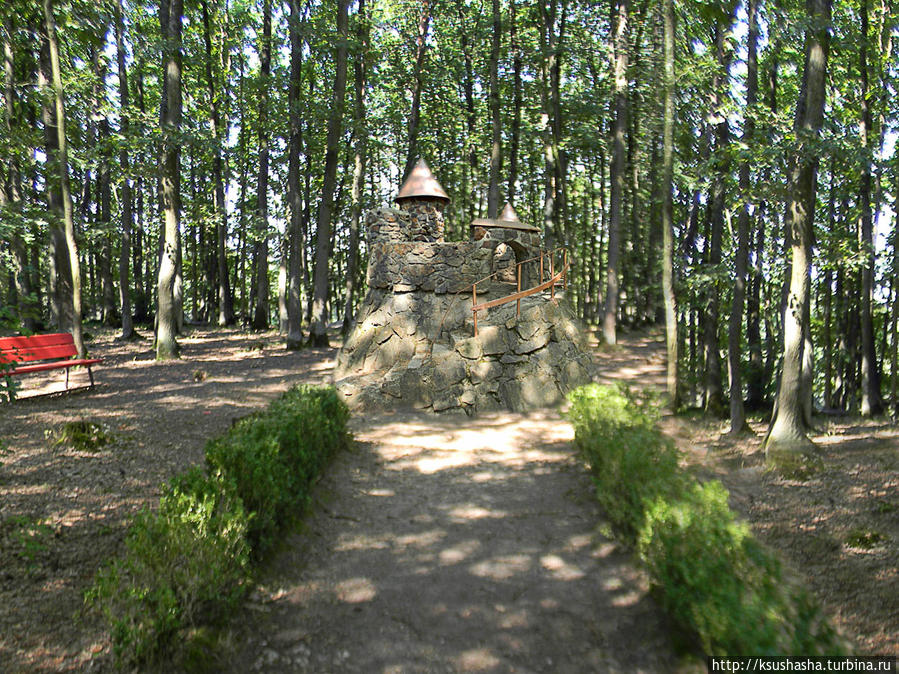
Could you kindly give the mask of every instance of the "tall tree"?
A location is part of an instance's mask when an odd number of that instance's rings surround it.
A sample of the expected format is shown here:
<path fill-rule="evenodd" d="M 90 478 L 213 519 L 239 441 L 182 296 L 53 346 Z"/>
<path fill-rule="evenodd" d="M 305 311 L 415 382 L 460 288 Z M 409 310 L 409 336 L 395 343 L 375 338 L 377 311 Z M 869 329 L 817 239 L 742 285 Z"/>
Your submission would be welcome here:
<path fill-rule="evenodd" d="M 500 174 L 502 170 L 502 150 L 501 146 L 502 136 L 501 113 L 499 83 L 499 69 L 502 23 L 499 0 L 492 0 L 492 15 L 493 25 L 489 63 L 489 79 L 490 91 L 489 96 L 491 120 L 491 142 L 490 169 L 487 200 L 488 218 L 498 218 L 500 194 Z"/>
<path fill-rule="evenodd" d="M 258 116 L 259 166 L 258 170 L 256 215 L 257 237 L 254 248 L 254 258 L 256 274 L 254 295 L 256 300 L 251 323 L 252 327 L 258 331 L 268 328 L 270 316 L 270 293 L 268 259 L 268 229 L 269 142 L 268 115 L 271 66 L 271 0 L 263 0 L 263 30 L 259 46 L 260 72 L 260 90 Z"/>
<path fill-rule="evenodd" d="M 345 302 L 343 322 L 343 334 L 348 334 L 352 326 L 354 311 L 354 301 L 359 253 L 360 223 L 367 157 L 367 142 L 368 130 L 366 122 L 366 61 L 368 57 L 369 27 L 364 0 L 359 0 L 357 15 L 356 36 L 357 50 L 354 60 L 354 124 L 353 129 L 354 163 L 351 201 L 350 232 L 345 289 Z"/>
<path fill-rule="evenodd" d="M 403 176 L 407 176 L 411 171 L 419 157 L 418 140 L 420 128 L 421 106 L 421 97 L 424 84 L 425 62 L 428 49 L 428 37 L 432 13 L 431 0 L 422 0 L 420 17 L 416 39 L 416 53 L 413 74 L 412 104 L 408 124 L 408 151 Z M 338 0 L 338 12 L 342 1 Z M 335 101 L 337 93 L 335 89 Z"/>
<path fill-rule="evenodd" d="M 117 70 L 119 83 L 120 115 L 120 133 L 125 141 L 121 145 L 119 156 L 121 175 L 121 238 L 118 269 L 119 273 L 119 302 L 121 313 L 122 339 L 130 339 L 134 334 L 129 283 L 129 273 L 131 257 L 132 215 L 132 199 L 129 150 L 127 141 L 130 137 L 130 102 L 124 40 L 124 10 L 122 0 L 117 1 L 114 25 L 117 55 Z"/>
<path fill-rule="evenodd" d="M 612 0 L 614 35 L 613 63 L 614 81 L 614 119 L 612 133 L 612 156 L 610 168 L 610 193 L 606 291 L 603 326 L 603 340 L 609 344 L 617 344 L 617 325 L 619 290 L 619 266 L 621 227 L 623 207 L 625 171 L 625 136 L 627 128 L 628 104 L 627 78 L 629 39 L 628 14 L 628 0 Z"/>
<path fill-rule="evenodd" d="M 877 366 L 872 308 L 874 280 L 875 256 L 873 234 L 873 222 L 871 201 L 873 152 L 871 139 L 872 133 L 871 93 L 869 89 L 868 45 L 870 40 L 869 31 L 868 0 L 860 0 L 861 33 L 859 45 L 860 103 L 859 133 L 862 150 L 859 196 L 861 210 L 859 238 L 862 254 L 860 312 L 861 354 L 861 403 L 860 412 L 864 417 L 879 414 L 883 408 L 880 390 L 880 381 Z"/>
<path fill-rule="evenodd" d="M 301 31 L 301 9 L 300 0 L 289 0 L 290 14 L 288 21 L 290 41 L 290 67 L 288 97 L 289 120 L 288 159 L 288 191 L 287 196 L 290 215 L 288 230 L 288 260 L 287 305 L 288 323 L 285 343 L 288 350 L 301 348 L 303 340 L 301 325 L 302 321 L 301 297 L 303 240 L 302 230 L 303 212 L 302 194 L 300 180 L 300 156 L 303 151 L 302 122 L 302 87 L 303 43 Z"/>
<path fill-rule="evenodd" d="M 677 308 L 674 284 L 673 179 L 674 157 L 675 93 L 675 23 L 674 0 L 664 0 L 663 6 L 664 94 L 662 188 L 663 192 L 662 215 L 663 245 L 662 268 L 662 292 L 665 311 L 667 368 L 666 373 L 666 388 L 671 409 L 676 411 L 679 406 L 678 373 L 678 339 Z"/>
<path fill-rule="evenodd" d="M 221 82 L 215 67 L 216 61 L 213 46 L 210 14 L 207 0 L 202 0 L 205 54 L 205 70 L 210 110 L 210 128 L 213 138 L 212 176 L 214 185 L 213 198 L 213 209 L 217 216 L 216 225 L 216 259 L 217 281 L 218 324 L 222 326 L 231 324 L 234 320 L 233 296 L 231 290 L 227 259 L 228 214 L 225 199 L 224 166 L 222 150 L 227 124 L 220 110 Z"/>
<path fill-rule="evenodd" d="M 728 331 L 728 361 L 730 412 L 730 431 L 733 435 L 747 429 L 743 399 L 741 350 L 741 337 L 749 253 L 751 191 L 751 161 L 746 156 L 741 163 L 739 171 L 739 185 L 742 204 L 738 218 L 737 247 L 735 257 L 735 279 Z M 758 57 L 757 53 L 758 31 L 758 0 L 749 0 L 747 9 L 748 17 L 747 51 L 746 106 L 742 143 L 745 148 L 753 147 L 755 127 L 755 106 L 757 102 L 758 82 Z"/>
<path fill-rule="evenodd" d="M 791 268 L 788 298 L 783 317 L 784 333 L 783 361 L 774 416 L 769 429 L 765 447 L 767 456 L 774 457 L 783 453 L 794 453 L 808 450 L 812 443 L 807 437 L 802 398 L 802 371 L 805 334 L 810 330 L 807 324 L 812 243 L 812 227 L 816 193 L 818 158 L 814 145 L 823 122 L 831 22 L 831 0 L 808 0 L 809 26 L 806 33 L 805 58 L 802 87 L 795 120 L 797 143 L 788 181 L 787 225 L 791 234 Z"/>
<path fill-rule="evenodd" d="M 38 328 L 39 309 L 34 300 L 31 274 L 29 268 L 28 250 L 21 227 L 14 227 L 10 242 L 13 264 L 12 285 L 16 295 L 16 310 L 24 329 L 29 332 L 34 332 Z M 5 87 L 4 92 L 5 131 L 11 145 L 16 137 L 19 123 L 15 74 L 15 58 L 12 41 L 14 33 L 13 19 L 7 17 L 3 25 L 3 50 Z M 22 201 L 22 179 L 19 161 L 12 155 L 7 162 L 5 184 L 0 184 L 0 207 L 5 207 L 19 212 L 24 205 Z"/>
<path fill-rule="evenodd" d="M 516 0 L 510 0 L 509 5 L 510 16 L 509 20 L 510 46 L 513 62 L 513 108 L 509 157 L 509 172 L 507 193 L 509 201 L 514 201 L 516 196 L 516 188 L 518 180 L 518 166 L 520 142 L 523 99 L 522 88 L 522 73 L 523 59 L 521 42 L 519 36 L 516 18 Z"/>
<path fill-rule="evenodd" d="M 71 323 L 70 327 L 79 357 L 84 357 L 85 353 L 82 330 L 82 311 L 81 278 L 77 243 L 75 237 L 73 208 L 69 176 L 68 147 L 66 132 L 65 100 L 63 90 L 60 59 L 55 17 L 52 0 L 43 0 L 45 35 L 48 48 L 51 73 L 57 138 L 56 142 L 59 198 L 61 202 L 65 241 L 68 260 L 68 271 L 71 295 L 67 300 L 67 304 L 71 306 Z"/>
<path fill-rule="evenodd" d="M 182 115 L 182 61 L 181 48 L 183 0 L 162 0 L 168 11 L 164 14 L 166 30 L 163 53 L 163 63 L 165 104 L 162 110 L 163 160 L 160 167 L 161 199 L 161 209 L 164 217 L 161 256 L 157 280 L 156 358 L 162 360 L 179 357 L 179 348 L 176 338 L 178 327 L 178 304 L 176 300 L 176 276 L 179 265 L 180 237 L 180 176 L 181 168 L 179 135 Z"/>
<path fill-rule="evenodd" d="M 313 295 L 313 320 L 309 340 L 312 346 L 328 346 L 327 330 L 328 316 L 329 276 L 328 263 L 331 240 L 331 220 L 336 182 L 336 175 L 339 149 L 338 145 L 341 133 L 347 74 L 348 0 L 337 0 L 337 29 L 338 39 L 335 51 L 335 74 L 333 97 L 327 131 L 325 165 L 322 195 L 318 212 Z"/>

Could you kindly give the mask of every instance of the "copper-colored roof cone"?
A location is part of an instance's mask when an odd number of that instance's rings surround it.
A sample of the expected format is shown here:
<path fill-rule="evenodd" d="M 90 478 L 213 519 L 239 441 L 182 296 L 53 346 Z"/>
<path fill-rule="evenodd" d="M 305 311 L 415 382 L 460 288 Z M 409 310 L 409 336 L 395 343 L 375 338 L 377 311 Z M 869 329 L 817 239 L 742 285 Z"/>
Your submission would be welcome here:
<path fill-rule="evenodd" d="M 402 200 L 415 198 L 432 199 L 439 199 L 449 202 L 450 198 L 436 179 L 424 160 L 420 158 L 400 189 L 395 199 L 398 202 Z"/>
<path fill-rule="evenodd" d="M 500 221 L 521 224 L 518 216 L 511 204 L 507 201 L 502 212 L 499 219 Z"/>

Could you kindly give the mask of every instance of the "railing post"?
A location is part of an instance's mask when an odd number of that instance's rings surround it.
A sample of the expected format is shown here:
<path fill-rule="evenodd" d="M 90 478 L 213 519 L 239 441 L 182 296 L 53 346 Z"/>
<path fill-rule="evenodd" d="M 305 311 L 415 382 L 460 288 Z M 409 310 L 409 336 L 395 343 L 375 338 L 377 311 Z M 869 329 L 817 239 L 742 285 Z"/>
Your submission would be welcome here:
<path fill-rule="evenodd" d="M 542 285 L 544 281 L 544 261 L 545 251 L 541 250 L 540 257 L 540 284 Z"/>
<path fill-rule="evenodd" d="M 518 263 L 517 268 L 517 292 L 521 293 L 521 263 Z M 520 318 L 520 297 L 516 302 L 516 318 Z"/>
<path fill-rule="evenodd" d="M 472 309 L 473 313 L 474 331 L 474 335 L 476 338 L 478 334 L 477 317 L 477 311 L 476 307 L 477 303 L 477 298 L 476 283 L 474 283 L 472 287 L 472 299 L 473 305 Z"/>
<path fill-rule="evenodd" d="M 563 266 L 564 271 L 563 272 L 563 289 L 567 290 L 567 280 L 568 252 L 566 248 L 563 252 L 564 257 Z"/>
<path fill-rule="evenodd" d="M 551 251 L 549 255 L 550 269 L 550 278 L 552 279 L 551 286 L 551 299 L 555 300 L 554 299 L 554 292 L 556 283 L 554 277 L 554 269 L 553 256 Z"/>

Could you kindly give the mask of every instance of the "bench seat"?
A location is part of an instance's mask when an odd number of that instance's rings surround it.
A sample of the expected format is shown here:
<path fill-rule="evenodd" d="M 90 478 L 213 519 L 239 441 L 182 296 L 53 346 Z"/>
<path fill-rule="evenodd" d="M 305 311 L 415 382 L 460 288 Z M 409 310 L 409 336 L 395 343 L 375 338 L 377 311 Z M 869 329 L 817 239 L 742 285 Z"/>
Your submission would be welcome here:
<path fill-rule="evenodd" d="M 103 361 L 98 358 L 72 358 L 78 354 L 71 333 L 55 333 L 50 334 L 0 338 L 0 362 L 12 368 L 5 370 L 0 370 L 0 374 L 7 376 L 16 376 L 30 373 L 60 369 L 66 369 L 66 387 L 68 390 L 69 371 L 72 367 L 87 366 L 92 388 L 95 384 L 91 367 Z"/>

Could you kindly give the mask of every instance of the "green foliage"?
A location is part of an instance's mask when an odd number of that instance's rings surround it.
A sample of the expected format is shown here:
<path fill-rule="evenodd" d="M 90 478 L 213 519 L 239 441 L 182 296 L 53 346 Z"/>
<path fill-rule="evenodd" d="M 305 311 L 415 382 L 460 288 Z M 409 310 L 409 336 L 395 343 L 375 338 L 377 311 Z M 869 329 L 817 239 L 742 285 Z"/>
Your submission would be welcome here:
<path fill-rule="evenodd" d="M 707 654 L 773 655 L 778 654 L 842 654 L 846 649 L 811 597 L 788 583 L 778 561 L 752 537 L 747 524 L 738 521 L 728 505 L 728 492 L 717 480 L 701 485 L 679 468 L 676 451 L 655 426 L 654 413 L 623 388 L 593 385 L 571 392 L 569 415 L 575 429 L 575 443 L 593 473 L 599 499 L 625 543 L 635 546 L 664 605 L 678 624 L 695 634 Z"/>
<path fill-rule="evenodd" d="M 250 416 L 234 425 L 227 434 L 207 444 L 207 470 L 196 467 L 166 485 L 157 511 L 145 509 L 137 515 L 128 534 L 125 553 L 100 572 L 86 599 L 101 610 L 111 625 L 116 656 L 121 663 L 138 664 L 157 661 L 178 649 L 187 660 L 206 647 L 193 639 L 209 640 L 202 627 L 227 615 L 248 587 L 251 557 L 257 557 L 273 542 L 276 532 L 293 518 L 308 498 L 311 485 L 335 450 L 346 445 L 348 411 L 334 389 L 302 386 L 291 389 L 262 412 Z"/>
<path fill-rule="evenodd" d="M 220 471 L 234 480 L 239 496 L 253 516 L 249 532 L 254 551 L 261 555 L 270 547 L 278 530 L 284 527 L 302 508 L 308 498 L 312 482 L 334 451 L 346 445 L 347 439 L 345 428 L 349 413 L 334 389 L 302 386 L 290 390 L 272 404 L 265 413 L 251 415 L 239 421 L 224 436 L 211 440 L 206 449 L 207 465 L 211 471 Z"/>
<path fill-rule="evenodd" d="M 31 573 L 37 570 L 38 566 L 37 561 L 38 556 L 48 549 L 48 541 L 52 534 L 52 529 L 45 521 L 20 515 L 7 517 L 0 526 L 0 539 L 4 548 L 12 550 L 17 557 L 26 564 L 27 571 Z"/>
<path fill-rule="evenodd" d="M 886 541 L 887 537 L 883 534 L 875 530 L 860 527 L 851 531 L 846 539 L 846 544 L 851 547 L 868 550 L 877 547 Z"/>
<path fill-rule="evenodd" d="M 98 452 L 111 441 L 112 437 L 103 423 L 82 419 L 75 421 L 67 422 L 53 434 L 55 446 L 65 446 L 78 451 Z"/>
<path fill-rule="evenodd" d="M 678 471 L 678 453 L 655 426 L 656 415 L 655 408 L 638 402 L 624 386 L 612 387 L 592 384 L 573 391 L 569 396 L 572 405 L 568 414 L 575 429 L 575 441 L 595 480 L 597 497 L 613 524 L 632 543 L 643 524 L 645 511 L 650 503 L 677 488 L 682 480 Z"/>
<path fill-rule="evenodd" d="M 249 517 L 238 497 L 233 484 L 220 474 L 207 476 L 198 467 L 171 482 L 166 488 L 156 512 L 145 509 L 137 515 L 127 537 L 125 554 L 100 572 L 88 598 L 99 607 L 111 625 L 117 659 L 130 662 L 145 662 L 157 659 L 170 647 L 179 630 L 222 616 L 241 597 L 247 581 L 249 550 L 246 538 Z"/>

